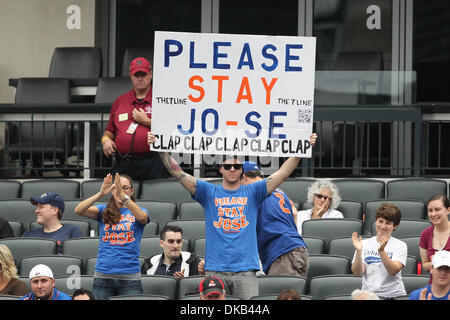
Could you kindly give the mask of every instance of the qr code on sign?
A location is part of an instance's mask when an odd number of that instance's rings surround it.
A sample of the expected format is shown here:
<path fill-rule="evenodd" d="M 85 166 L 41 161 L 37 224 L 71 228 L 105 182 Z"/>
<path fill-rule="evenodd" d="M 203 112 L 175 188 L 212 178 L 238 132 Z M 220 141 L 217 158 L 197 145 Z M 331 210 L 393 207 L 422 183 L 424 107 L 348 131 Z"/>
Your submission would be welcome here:
<path fill-rule="evenodd" d="M 312 109 L 299 109 L 298 112 L 298 123 L 305 124 L 312 123 Z"/>

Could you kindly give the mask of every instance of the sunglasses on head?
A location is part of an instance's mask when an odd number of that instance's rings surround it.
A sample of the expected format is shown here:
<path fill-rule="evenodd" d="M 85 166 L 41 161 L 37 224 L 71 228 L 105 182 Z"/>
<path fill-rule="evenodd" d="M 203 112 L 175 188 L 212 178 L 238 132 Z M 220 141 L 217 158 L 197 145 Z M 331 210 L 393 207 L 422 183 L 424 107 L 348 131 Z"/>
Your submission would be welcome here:
<path fill-rule="evenodd" d="M 238 170 L 242 168 L 242 164 L 234 163 L 236 164 L 224 164 L 222 165 L 225 170 L 230 170 L 232 166 L 235 170 Z"/>
<path fill-rule="evenodd" d="M 332 198 L 330 198 L 330 197 L 319 194 L 315 194 L 315 196 L 319 199 L 323 199 L 328 200 L 328 198 L 331 202 Z"/>

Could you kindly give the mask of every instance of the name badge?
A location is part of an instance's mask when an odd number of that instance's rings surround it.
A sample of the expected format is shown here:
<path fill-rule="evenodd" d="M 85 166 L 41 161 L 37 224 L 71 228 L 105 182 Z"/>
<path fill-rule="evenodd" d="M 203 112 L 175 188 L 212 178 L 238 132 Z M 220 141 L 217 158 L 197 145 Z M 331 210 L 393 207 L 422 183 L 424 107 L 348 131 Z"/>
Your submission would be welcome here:
<path fill-rule="evenodd" d="M 138 123 L 134 122 L 132 122 L 126 132 L 130 134 L 133 134 L 135 131 L 138 125 Z"/>
<path fill-rule="evenodd" d="M 124 114 L 119 114 L 119 121 L 124 121 L 128 120 L 128 113 L 122 113 Z"/>

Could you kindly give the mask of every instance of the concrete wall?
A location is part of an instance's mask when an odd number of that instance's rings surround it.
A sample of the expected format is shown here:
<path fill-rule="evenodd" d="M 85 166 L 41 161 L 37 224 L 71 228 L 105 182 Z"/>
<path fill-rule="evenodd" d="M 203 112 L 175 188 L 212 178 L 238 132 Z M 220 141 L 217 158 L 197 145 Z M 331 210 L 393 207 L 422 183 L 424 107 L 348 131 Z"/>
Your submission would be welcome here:
<path fill-rule="evenodd" d="M 8 78 L 33 77 L 47 77 L 48 75 L 51 58 L 55 47 L 74 46 L 94 46 L 95 36 L 95 0 L 0 0 L 0 103 L 14 103 L 14 89 L 8 85 Z"/>

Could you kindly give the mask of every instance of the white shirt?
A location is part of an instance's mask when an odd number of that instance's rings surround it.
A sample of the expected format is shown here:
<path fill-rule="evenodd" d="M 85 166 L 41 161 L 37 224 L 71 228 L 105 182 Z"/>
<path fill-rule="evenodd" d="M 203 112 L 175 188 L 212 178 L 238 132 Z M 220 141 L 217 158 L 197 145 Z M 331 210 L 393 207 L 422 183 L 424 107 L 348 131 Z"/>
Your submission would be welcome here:
<path fill-rule="evenodd" d="M 297 216 L 297 228 L 300 235 L 302 235 L 302 223 L 307 220 L 310 220 L 312 214 L 313 208 L 310 209 L 298 211 Z M 326 211 L 322 217 L 323 218 L 344 218 L 343 214 L 339 211 L 330 208 Z"/>
<path fill-rule="evenodd" d="M 382 297 L 394 297 L 406 294 L 400 271 L 393 276 L 390 275 L 384 265 L 378 252 L 379 244 L 375 236 L 371 238 L 363 240 L 362 255 L 361 255 L 365 270 L 362 279 L 362 291 L 371 291 Z M 407 251 L 407 245 L 402 241 L 391 236 L 384 250 L 392 260 L 401 262 L 404 266 L 406 265 Z M 356 250 L 352 262 L 353 264 L 356 254 Z"/>

